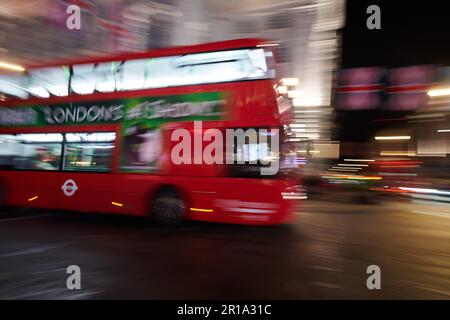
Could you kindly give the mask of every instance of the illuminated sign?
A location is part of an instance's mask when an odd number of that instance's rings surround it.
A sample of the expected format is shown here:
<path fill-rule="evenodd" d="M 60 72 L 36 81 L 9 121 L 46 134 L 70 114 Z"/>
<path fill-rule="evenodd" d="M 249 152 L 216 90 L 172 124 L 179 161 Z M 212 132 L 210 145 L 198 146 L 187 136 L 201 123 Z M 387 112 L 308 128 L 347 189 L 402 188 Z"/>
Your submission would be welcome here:
<path fill-rule="evenodd" d="M 29 126 L 52 125 L 79 124 L 110 123 L 125 121 L 180 118 L 187 118 L 199 116 L 206 117 L 219 117 L 221 106 L 224 102 L 223 97 L 223 93 L 217 92 L 206 92 L 202 93 L 168 96 L 156 97 L 133 98 L 118 100 L 114 100 L 92 103 L 76 103 L 61 105 L 30 106 L 9 108 L 7 107 L 0 108 L 0 125 L 5 126 Z"/>

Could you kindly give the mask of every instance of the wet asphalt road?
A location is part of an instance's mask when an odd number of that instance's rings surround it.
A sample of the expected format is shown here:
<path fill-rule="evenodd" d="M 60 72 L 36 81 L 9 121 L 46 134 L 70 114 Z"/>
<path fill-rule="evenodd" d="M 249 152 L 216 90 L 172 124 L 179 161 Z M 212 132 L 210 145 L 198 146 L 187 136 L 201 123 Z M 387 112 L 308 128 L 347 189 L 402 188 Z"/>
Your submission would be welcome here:
<path fill-rule="evenodd" d="M 296 224 L 289 226 L 266 227 L 262 228 L 202 223 L 191 223 L 178 227 L 161 227 L 139 218 L 54 212 L 16 211 L 2 212 L 0 219 L 0 299 L 323 299 L 327 298 L 350 299 L 450 299 L 450 209 L 448 205 L 391 201 L 376 205 L 361 205 L 309 200 L 299 212 Z M 366 268 L 373 263 L 381 267 L 381 290 L 371 291 L 366 288 Z M 66 286 L 66 267 L 77 264 L 81 269 L 81 290 L 68 290 Z"/>

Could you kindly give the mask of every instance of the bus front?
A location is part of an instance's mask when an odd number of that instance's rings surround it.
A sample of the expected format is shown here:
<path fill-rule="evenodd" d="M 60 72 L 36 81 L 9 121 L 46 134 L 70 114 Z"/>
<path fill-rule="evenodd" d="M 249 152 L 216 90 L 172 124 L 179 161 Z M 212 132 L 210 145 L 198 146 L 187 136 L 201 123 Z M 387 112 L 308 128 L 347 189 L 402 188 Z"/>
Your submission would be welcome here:
<path fill-rule="evenodd" d="M 163 172 L 170 177 L 189 177 L 186 187 L 189 200 L 188 215 L 190 219 L 206 221 L 259 225 L 267 225 L 292 222 L 295 217 L 294 212 L 299 209 L 299 202 L 307 197 L 304 190 L 292 173 L 292 169 L 285 166 L 285 155 L 289 154 L 286 142 L 286 130 L 291 122 L 293 112 L 290 100 L 277 92 L 281 82 L 277 65 L 277 45 L 264 41 L 259 41 L 253 47 L 221 52 L 220 58 L 208 60 L 189 60 L 189 66 L 194 69 L 201 65 L 208 74 L 233 79 L 212 85 L 197 86 L 196 90 L 216 97 L 210 102 L 216 106 L 217 118 L 206 121 L 172 122 L 164 127 L 165 139 L 168 143 L 164 157 L 171 160 L 164 163 Z"/>

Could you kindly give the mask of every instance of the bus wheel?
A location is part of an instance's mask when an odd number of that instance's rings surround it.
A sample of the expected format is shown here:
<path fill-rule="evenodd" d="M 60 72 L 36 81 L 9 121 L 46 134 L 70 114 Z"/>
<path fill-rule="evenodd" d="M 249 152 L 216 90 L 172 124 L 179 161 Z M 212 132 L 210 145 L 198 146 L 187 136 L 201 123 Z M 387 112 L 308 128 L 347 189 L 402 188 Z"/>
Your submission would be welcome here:
<path fill-rule="evenodd" d="M 170 189 L 162 191 L 158 193 L 154 200 L 152 204 L 151 213 L 154 220 L 158 223 L 168 225 L 174 225 L 179 224 L 184 221 L 186 213 L 186 204 L 176 192 Z"/>

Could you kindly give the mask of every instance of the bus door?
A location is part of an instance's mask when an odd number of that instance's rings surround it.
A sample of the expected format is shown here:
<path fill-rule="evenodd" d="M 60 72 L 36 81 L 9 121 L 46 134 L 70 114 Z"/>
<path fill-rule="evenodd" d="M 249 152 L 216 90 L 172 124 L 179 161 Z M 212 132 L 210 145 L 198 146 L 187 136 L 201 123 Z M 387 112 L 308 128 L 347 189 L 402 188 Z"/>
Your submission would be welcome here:
<path fill-rule="evenodd" d="M 58 202 L 58 208 L 69 210 L 99 212 L 111 212 L 111 196 L 117 183 L 112 172 L 116 133 L 114 132 L 102 132 L 98 133 L 67 133 L 65 137 L 62 164 L 62 172 L 59 179 Z"/>
<path fill-rule="evenodd" d="M 4 186 L 7 198 L 7 203 L 13 206 L 44 208 L 54 207 L 56 203 L 56 199 L 59 168 L 62 144 L 62 134 L 22 133 L 15 133 L 13 134 L 0 134 L 0 168 L 1 172 L 0 177 Z"/>

